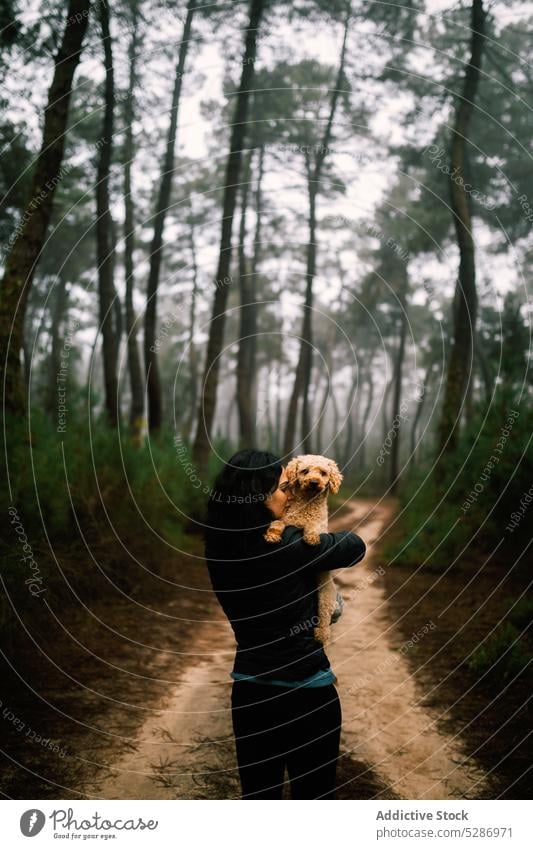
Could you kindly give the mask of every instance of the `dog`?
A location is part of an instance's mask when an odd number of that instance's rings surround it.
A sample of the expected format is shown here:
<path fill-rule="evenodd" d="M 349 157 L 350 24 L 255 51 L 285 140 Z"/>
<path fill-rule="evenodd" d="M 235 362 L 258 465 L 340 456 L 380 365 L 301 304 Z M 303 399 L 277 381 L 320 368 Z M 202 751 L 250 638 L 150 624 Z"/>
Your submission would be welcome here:
<path fill-rule="evenodd" d="M 313 545 L 320 545 L 320 533 L 328 532 L 328 516 L 327 497 L 329 492 L 335 494 L 339 491 L 343 478 L 335 461 L 320 455 L 301 455 L 292 459 L 286 466 L 287 482 L 284 488 L 289 490 L 291 497 L 287 502 L 281 519 L 273 520 L 264 535 L 266 541 L 272 543 L 280 542 L 282 533 L 286 526 L 290 525 L 302 528 L 304 542 Z M 333 578 L 329 572 L 321 572 L 318 577 L 318 623 L 314 630 L 315 638 L 325 646 L 329 641 L 331 617 L 336 608 L 337 594 Z"/>

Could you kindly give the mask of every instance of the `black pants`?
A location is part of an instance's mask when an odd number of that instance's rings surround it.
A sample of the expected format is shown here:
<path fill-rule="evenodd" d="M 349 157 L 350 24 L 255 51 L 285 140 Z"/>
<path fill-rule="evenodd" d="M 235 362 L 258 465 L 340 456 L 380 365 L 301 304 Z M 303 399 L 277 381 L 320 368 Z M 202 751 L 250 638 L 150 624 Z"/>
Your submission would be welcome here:
<path fill-rule="evenodd" d="M 341 724 L 341 706 L 336 688 L 333 684 L 314 688 L 287 688 L 246 681 L 234 681 L 232 688 L 232 717 L 243 799 L 282 799 L 285 766 L 290 780 L 291 799 L 317 799 L 334 798 L 336 764 L 338 759 Z"/>

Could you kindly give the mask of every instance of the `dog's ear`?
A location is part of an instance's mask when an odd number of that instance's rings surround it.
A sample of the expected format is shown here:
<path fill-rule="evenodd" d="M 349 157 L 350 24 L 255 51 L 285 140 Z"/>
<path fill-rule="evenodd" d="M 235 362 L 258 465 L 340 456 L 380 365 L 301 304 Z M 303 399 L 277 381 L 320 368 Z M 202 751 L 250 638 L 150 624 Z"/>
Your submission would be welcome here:
<path fill-rule="evenodd" d="M 340 471 L 336 462 L 330 459 L 329 464 L 330 469 L 329 478 L 329 483 L 330 489 L 333 494 L 337 494 L 340 488 L 343 479 L 343 475 Z"/>
<path fill-rule="evenodd" d="M 291 486 L 295 484 L 297 480 L 298 466 L 298 458 L 294 458 L 290 460 L 286 467 L 286 472 L 289 483 Z"/>

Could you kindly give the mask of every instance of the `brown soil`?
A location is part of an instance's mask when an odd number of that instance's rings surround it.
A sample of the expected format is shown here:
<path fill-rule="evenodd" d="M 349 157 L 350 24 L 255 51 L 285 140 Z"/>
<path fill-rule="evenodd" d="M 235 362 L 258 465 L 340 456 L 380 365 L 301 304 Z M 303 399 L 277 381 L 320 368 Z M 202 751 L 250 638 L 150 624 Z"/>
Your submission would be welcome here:
<path fill-rule="evenodd" d="M 232 633 L 210 590 L 199 538 L 191 538 L 192 551 L 187 555 L 161 550 L 136 553 L 155 573 L 153 578 L 109 542 L 99 550 L 98 562 L 108 564 L 106 575 L 99 573 L 86 553 L 86 568 L 93 570 L 91 581 L 75 585 L 80 555 L 65 554 L 59 562 L 79 598 L 63 589 L 50 593 L 37 613 L 29 601 L 16 604 L 21 621 L 12 625 L 6 654 L 9 664 L 2 676 L 3 739 L 2 791 L 9 798 L 239 798 L 229 707 L 231 665 L 234 648 Z M 370 546 L 365 560 L 353 569 L 336 573 L 346 604 L 327 653 L 337 674 L 343 710 L 343 730 L 338 775 L 338 798 L 492 798 L 506 780 L 506 772 L 487 766 L 486 753 L 475 758 L 477 730 L 470 725 L 458 734 L 461 719 L 452 704 L 465 690 L 457 676 L 439 684 L 455 661 L 449 651 L 437 653 L 436 646 L 454 626 L 450 617 L 424 637 L 413 652 L 397 651 L 420 625 L 436 618 L 443 605 L 440 589 L 422 599 L 423 592 L 436 581 L 433 575 L 407 581 L 399 566 L 380 574 L 380 546 L 373 545 L 390 525 L 396 506 L 393 501 L 353 500 L 332 518 L 331 529 L 355 528 Z M 480 710 L 479 695 L 461 700 L 465 717 Z M 505 755 L 513 746 L 502 729 L 500 743 Z M 428 652 L 434 653 L 432 662 L 420 667 Z M 60 750 L 54 753 L 45 741 L 49 738 Z"/>
<path fill-rule="evenodd" d="M 431 619 L 438 625 L 407 654 L 409 667 L 420 687 L 423 705 L 438 710 L 438 729 L 462 740 L 466 757 L 475 757 L 488 776 L 489 784 L 479 794 L 481 798 L 530 799 L 533 788 L 530 736 L 533 723 L 531 699 L 531 667 L 518 675 L 503 668 L 491 672 L 471 670 L 468 660 L 474 650 L 493 636 L 498 623 L 503 622 L 519 598 L 526 597 L 531 580 L 526 561 L 519 562 L 470 557 L 468 561 L 455 565 L 446 575 L 411 569 L 396 563 L 388 567 L 385 578 L 388 606 L 396 631 L 406 638 L 416 631 L 421 623 Z"/>
<path fill-rule="evenodd" d="M 44 599 L 29 599 L 11 588 L 17 615 L 11 619 L 2 667 L 1 709 L 9 712 L 7 719 L 0 713 L 4 744 L 1 787 L 7 798 L 90 798 L 85 785 L 108 763 L 133 747 L 139 727 L 154 712 L 191 663 L 188 647 L 199 621 L 219 616 L 205 569 L 199 538 L 190 538 L 191 555 L 169 553 L 168 548 L 146 551 L 137 545 L 136 556 L 145 564 L 142 570 L 108 539 L 105 545 L 92 541 L 89 547 L 96 562 L 108 568 L 102 574 L 88 555 L 66 550 L 56 556 L 65 577 L 59 587 L 53 582 Z M 37 552 L 43 574 L 50 574 L 54 566 L 44 550 Z M 80 582 L 80 561 L 87 570 Z M 72 586 L 72 593 L 64 590 L 67 582 Z M 50 739 L 55 751 L 43 741 Z"/>

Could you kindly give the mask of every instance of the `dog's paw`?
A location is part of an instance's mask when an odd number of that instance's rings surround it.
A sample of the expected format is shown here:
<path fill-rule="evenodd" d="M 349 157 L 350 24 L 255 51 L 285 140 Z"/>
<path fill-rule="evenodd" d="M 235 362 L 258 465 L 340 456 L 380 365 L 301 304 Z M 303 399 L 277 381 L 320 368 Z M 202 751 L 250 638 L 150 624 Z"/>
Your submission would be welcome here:
<path fill-rule="evenodd" d="M 315 532 L 307 531 L 303 534 L 303 539 L 307 544 L 314 545 L 319 545 L 321 541 L 320 538 L 320 534 Z"/>
<path fill-rule="evenodd" d="M 280 530 L 276 528 L 268 528 L 264 535 L 263 535 L 265 540 L 270 543 L 279 543 L 281 540 L 281 536 L 282 534 Z"/>

